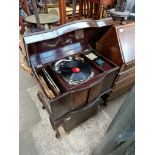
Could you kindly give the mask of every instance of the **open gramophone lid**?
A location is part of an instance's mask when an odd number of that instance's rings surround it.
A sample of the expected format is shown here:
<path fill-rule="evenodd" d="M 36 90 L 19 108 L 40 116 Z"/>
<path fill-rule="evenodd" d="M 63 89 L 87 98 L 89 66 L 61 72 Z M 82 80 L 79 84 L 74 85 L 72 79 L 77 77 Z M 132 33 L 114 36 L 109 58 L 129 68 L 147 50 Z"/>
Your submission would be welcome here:
<path fill-rule="evenodd" d="M 87 80 L 91 75 L 91 66 L 89 64 L 81 62 L 77 60 L 72 60 L 74 61 L 67 62 L 62 66 L 60 68 L 60 72 L 63 78 L 68 81 L 71 82 L 79 82 Z"/>
<path fill-rule="evenodd" d="M 54 14 L 39 14 L 40 22 L 42 24 L 48 24 L 53 23 L 59 21 L 59 16 L 58 16 Z M 27 22 L 36 24 L 36 20 L 35 15 L 30 15 L 32 16 L 28 16 L 25 18 L 25 22 L 26 20 Z"/>

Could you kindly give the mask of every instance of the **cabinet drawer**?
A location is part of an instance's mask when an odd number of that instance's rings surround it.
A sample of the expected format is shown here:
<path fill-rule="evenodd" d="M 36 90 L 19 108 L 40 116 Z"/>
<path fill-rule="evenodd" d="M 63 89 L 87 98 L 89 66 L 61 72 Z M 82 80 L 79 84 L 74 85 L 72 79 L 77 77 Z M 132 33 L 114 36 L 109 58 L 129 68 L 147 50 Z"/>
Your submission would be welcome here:
<path fill-rule="evenodd" d="M 131 68 L 135 66 L 135 61 L 132 61 L 132 62 L 125 64 L 122 65 L 120 69 L 120 72 L 122 72 Z"/>
<path fill-rule="evenodd" d="M 127 70 L 135 66 L 135 61 L 132 62 L 127 64 L 126 63 L 125 70 Z"/>
<path fill-rule="evenodd" d="M 133 85 L 134 85 L 135 82 L 134 81 L 128 84 L 124 85 L 123 86 L 116 89 L 113 89 L 111 94 L 114 94 L 122 90 L 122 91 L 126 89 L 127 88 L 128 88 Z"/>
<path fill-rule="evenodd" d="M 119 89 L 112 91 L 113 92 L 109 95 L 108 100 L 112 99 L 118 96 L 119 95 L 124 93 L 128 91 L 134 84 L 135 83 L 132 84 L 125 87 L 123 88 L 125 89 Z"/>
<path fill-rule="evenodd" d="M 131 76 L 132 75 L 136 74 L 135 73 L 135 67 L 132 68 L 123 72 L 119 73 L 116 79 L 117 82 Z"/>
<path fill-rule="evenodd" d="M 135 80 L 135 75 L 133 75 L 125 79 L 118 82 L 115 82 L 114 87 L 113 85 L 113 89 L 117 89 L 128 84 L 130 84 L 134 82 Z"/>
<path fill-rule="evenodd" d="M 75 111 L 71 112 L 68 116 L 68 117 L 65 118 L 62 124 L 63 127 L 65 131 L 70 131 L 76 127 L 77 126 L 84 122 L 94 115 L 97 114 L 98 107 L 100 102 L 100 99 L 98 99 L 96 100 L 90 104 L 85 107 Z"/>

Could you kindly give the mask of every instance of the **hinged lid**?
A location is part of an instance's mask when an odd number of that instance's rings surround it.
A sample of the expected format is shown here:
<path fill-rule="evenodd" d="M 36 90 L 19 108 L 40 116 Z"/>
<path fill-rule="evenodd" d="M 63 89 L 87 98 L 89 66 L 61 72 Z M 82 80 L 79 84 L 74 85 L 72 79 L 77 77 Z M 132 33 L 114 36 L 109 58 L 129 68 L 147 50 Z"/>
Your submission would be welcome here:
<path fill-rule="evenodd" d="M 97 51 L 98 51 L 111 60 L 120 66 L 124 63 L 126 64 L 130 63 L 135 60 L 135 26 L 134 22 L 129 22 L 125 25 L 118 25 L 115 20 L 115 22 L 114 25 L 106 32 L 98 42 L 96 47 Z"/>
<path fill-rule="evenodd" d="M 106 18 L 108 19 L 96 20 L 85 20 L 68 23 L 48 31 L 44 31 L 31 34 L 27 35 L 24 35 L 24 39 L 26 50 L 26 55 L 30 64 L 37 67 L 37 66 L 45 64 L 62 58 L 71 55 L 78 53 L 87 51 L 90 47 L 90 45 L 94 45 L 97 40 L 101 37 L 105 30 L 106 29 L 113 24 L 113 20 L 110 18 Z"/>
<path fill-rule="evenodd" d="M 125 63 L 127 64 L 128 63 L 134 60 L 135 60 L 135 26 L 133 22 L 132 24 L 130 24 L 123 26 L 116 27 L 117 31 L 117 35 L 119 42 L 120 46 L 120 50 L 122 54 L 122 58 L 124 62 Z"/>

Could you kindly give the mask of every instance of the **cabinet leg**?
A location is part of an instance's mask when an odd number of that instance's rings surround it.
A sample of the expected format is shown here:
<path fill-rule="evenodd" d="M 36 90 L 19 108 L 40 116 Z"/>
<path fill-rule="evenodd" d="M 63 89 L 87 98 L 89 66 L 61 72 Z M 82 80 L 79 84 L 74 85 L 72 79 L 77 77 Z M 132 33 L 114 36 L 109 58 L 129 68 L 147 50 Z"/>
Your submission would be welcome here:
<path fill-rule="evenodd" d="M 45 109 L 45 106 L 42 106 L 42 109 Z"/>
<path fill-rule="evenodd" d="M 58 130 L 57 128 L 55 137 L 58 139 L 60 138 L 60 132 Z"/>
<path fill-rule="evenodd" d="M 104 101 L 103 106 L 107 106 L 107 101 Z"/>
<path fill-rule="evenodd" d="M 125 25 L 127 21 L 127 17 L 123 17 L 121 20 L 121 24 L 124 25 Z"/>
<path fill-rule="evenodd" d="M 107 106 L 107 99 L 109 96 L 109 94 L 106 94 L 102 96 L 101 97 L 104 102 L 102 104 L 103 106 Z"/>

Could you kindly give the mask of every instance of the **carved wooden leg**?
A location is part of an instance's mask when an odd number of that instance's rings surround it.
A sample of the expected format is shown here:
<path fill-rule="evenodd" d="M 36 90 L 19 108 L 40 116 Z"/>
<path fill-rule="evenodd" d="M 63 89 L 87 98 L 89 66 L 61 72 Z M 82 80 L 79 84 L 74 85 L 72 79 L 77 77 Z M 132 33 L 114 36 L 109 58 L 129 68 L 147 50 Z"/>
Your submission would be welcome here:
<path fill-rule="evenodd" d="M 59 133 L 58 129 L 56 129 L 56 133 L 55 137 L 58 138 L 60 138 L 60 131 Z"/>
<path fill-rule="evenodd" d="M 109 94 L 106 94 L 102 96 L 101 97 L 104 102 L 102 104 L 103 106 L 107 106 L 107 100 L 109 96 Z"/>
<path fill-rule="evenodd" d="M 60 138 L 60 134 L 59 129 L 58 131 L 59 126 L 56 126 L 53 121 L 50 115 L 49 119 L 51 124 L 53 128 L 56 133 L 55 136 L 57 139 Z"/>

